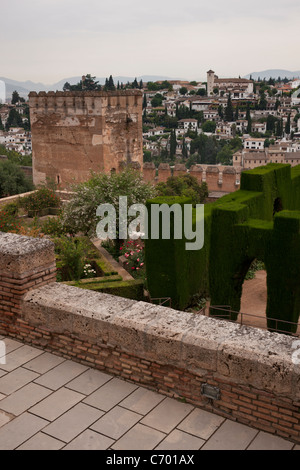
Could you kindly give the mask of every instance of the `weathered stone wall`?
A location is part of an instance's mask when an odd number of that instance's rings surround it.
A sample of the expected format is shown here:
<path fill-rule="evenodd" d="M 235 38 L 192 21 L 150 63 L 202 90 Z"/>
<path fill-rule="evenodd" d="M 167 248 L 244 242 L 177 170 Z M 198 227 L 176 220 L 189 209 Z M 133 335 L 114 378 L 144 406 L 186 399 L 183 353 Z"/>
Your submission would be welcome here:
<path fill-rule="evenodd" d="M 196 178 L 199 184 L 206 180 L 209 192 L 214 192 L 227 193 L 236 191 L 240 186 L 240 174 L 242 169 L 239 167 L 235 168 L 231 166 L 215 165 L 194 165 L 188 170 L 184 164 L 175 164 L 173 168 L 167 163 L 161 163 L 158 168 L 156 176 L 154 164 L 146 162 L 143 166 L 143 176 L 145 181 L 155 184 L 162 182 L 166 182 L 169 177 L 174 176 L 181 176 L 187 174 L 189 174 Z"/>
<path fill-rule="evenodd" d="M 33 164 L 33 180 L 35 185 L 45 182 L 46 178 L 50 178 L 59 184 L 59 188 L 66 188 L 68 184 L 88 179 L 91 170 L 108 173 L 113 170 L 118 172 L 121 164 L 137 162 L 141 168 L 143 161 L 142 132 L 142 93 L 139 89 L 109 92 L 31 92 L 29 96 L 30 115 L 32 130 Z"/>
<path fill-rule="evenodd" d="M 223 416 L 287 438 L 295 442 L 300 442 L 300 365 L 293 364 L 294 338 L 253 328 L 146 303 L 89 291 L 54 282 L 54 256 L 52 243 L 50 241 L 0 233 L 0 334 L 9 335 L 25 342 L 137 383 L 173 397 L 178 397 L 204 409 L 212 411 Z M 202 393 L 202 384 L 209 384 L 219 388 L 220 396 L 212 401 Z"/>

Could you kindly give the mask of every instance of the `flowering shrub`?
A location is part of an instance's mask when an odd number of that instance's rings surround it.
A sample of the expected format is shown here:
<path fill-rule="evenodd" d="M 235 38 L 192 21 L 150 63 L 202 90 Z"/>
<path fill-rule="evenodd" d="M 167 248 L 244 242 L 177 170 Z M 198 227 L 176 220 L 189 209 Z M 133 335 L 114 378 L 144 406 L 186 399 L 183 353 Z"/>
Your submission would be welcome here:
<path fill-rule="evenodd" d="M 33 211 L 37 212 L 43 209 L 58 207 L 60 206 L 60 199 L 53 190 L 46 188 L 40 188 L 35 192 L 31 194 L 20 199 L 20 205 L 27 211 Z"/>
<path fill-rule="evenodd" d="M 42 224 L 41 229 L 44 234 L 54 236 L 58 236 L 62 235 L 66 233 L 65 227 L 63 225 L 62 216 L 61 214 L 55 217 L 47 218 Z"/>
<path fill-rule="evenodd" d="M 122 254 L 127 259 L 125 264 L 127 269 L 131 271 L 138 271 L 144 269 L 144 248 L 141 242 L 136 240 L 130 240 L 125 242 L 120 249 Z"/>
<path fill-rule="evenodd" d="M 92 268 L 91 264 L 87 263 L 89 264 L 85 264 L 83 271 L 83 277 L 86 278 L 91 278 L 96 277 L 96 270 Z"/>
<path fill-rule="evenodd" d="M 5 209 L 0 211 L 0 231 L 5 232 L 13 232 L 18 233 L 21 227 L 20 221 L 13 215 L 8 211 L 7 212 Z"/>

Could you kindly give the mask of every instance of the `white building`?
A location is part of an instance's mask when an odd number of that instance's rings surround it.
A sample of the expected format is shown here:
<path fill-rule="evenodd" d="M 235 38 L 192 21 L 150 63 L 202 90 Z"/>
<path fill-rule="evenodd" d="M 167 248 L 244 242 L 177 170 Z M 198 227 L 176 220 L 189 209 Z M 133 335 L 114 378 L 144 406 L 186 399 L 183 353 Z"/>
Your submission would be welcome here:
<path fill-rule="evenodd" d="M 264 150 L 264 145 L 265 139 L 261 138 L 250 138 L 252 137 L 245 139 L 244 144 L 244 149 L 249 150 Z"/>
<path fill-rule="evenodd" d="M 188 119 L 182 119 L 178 121 L 178 124 L 179 128 L 183 128 L 187 133 L 188 130 L 197 131 L 198 127 L 198 122 L 196 119 L 192 119 L 190 118 Z"/>

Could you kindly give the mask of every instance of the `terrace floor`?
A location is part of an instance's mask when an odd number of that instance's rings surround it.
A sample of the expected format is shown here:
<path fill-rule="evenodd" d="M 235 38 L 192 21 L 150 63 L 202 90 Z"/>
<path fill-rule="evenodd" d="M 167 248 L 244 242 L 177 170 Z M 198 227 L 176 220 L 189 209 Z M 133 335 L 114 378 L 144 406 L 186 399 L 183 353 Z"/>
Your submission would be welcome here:
<path fill-rule="evenodd" d="M 0 364 L 0 450 L 61 450 L 179 450 L 300 450 L 300 445 L 296 445 L 280 437 L 257 430 L 152 391 L 137 385 L 25 344 L 10 338 L 0 337 L 6 346 L 6 364 Z"/>

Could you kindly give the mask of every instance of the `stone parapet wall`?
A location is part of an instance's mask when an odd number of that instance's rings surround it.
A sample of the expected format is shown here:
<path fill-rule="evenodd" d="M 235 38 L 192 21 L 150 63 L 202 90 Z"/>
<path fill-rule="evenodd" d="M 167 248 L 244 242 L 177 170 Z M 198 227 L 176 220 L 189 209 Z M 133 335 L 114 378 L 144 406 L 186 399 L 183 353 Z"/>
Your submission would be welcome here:
<path fill-rule="evenodd" d="M 53 243 L 47 240 L 43 240 L 26 237 L 21 237 L 15 234 L 5 234 L 0 232 L 0 317 L 2 322 L 14 323 L 15 319 L 21 315 L 21 303 L 24 295 L 32 288 L 36 288 L 47 284 L 56 280 L 56 267 Z"/>
<path fill-rule="evenodd" d="M 52 245 L 50 241 L 0 233 L 0 333 L 107 372 L 173 397 L 177 397 L 195 405 L 223 416 L 287 438 L 295 442 L 300 442 L 300 365 L 294 364 L 293 358 L 295 338 L 186 312 L 180 312 L 173 309 L 85 290 L 54 282 L 54 255 Z M 205 383 L 218 388 L 219 396 L 213 400 L 205 396 L 202 387 Z"/>

